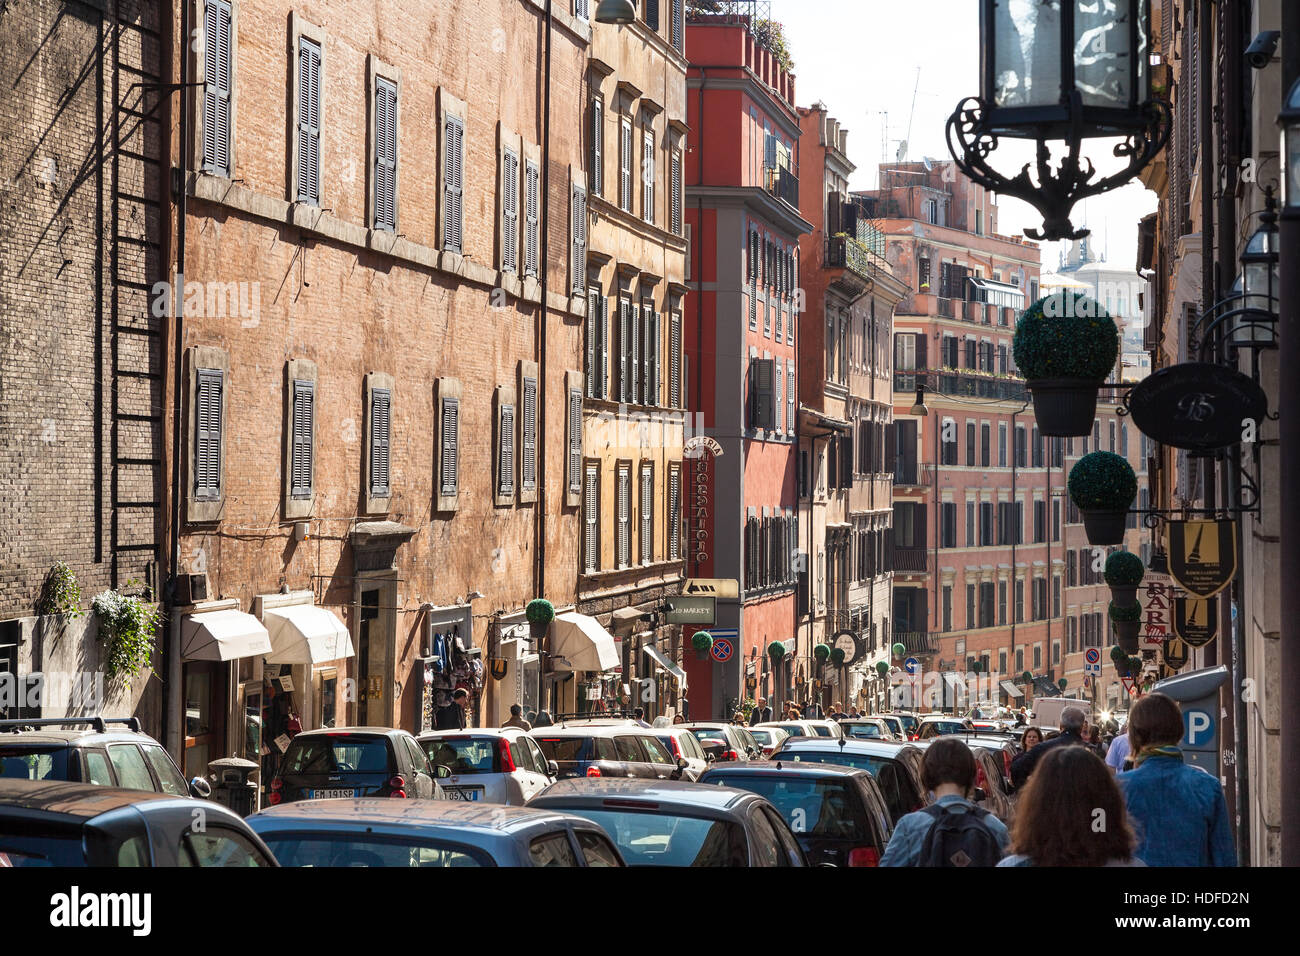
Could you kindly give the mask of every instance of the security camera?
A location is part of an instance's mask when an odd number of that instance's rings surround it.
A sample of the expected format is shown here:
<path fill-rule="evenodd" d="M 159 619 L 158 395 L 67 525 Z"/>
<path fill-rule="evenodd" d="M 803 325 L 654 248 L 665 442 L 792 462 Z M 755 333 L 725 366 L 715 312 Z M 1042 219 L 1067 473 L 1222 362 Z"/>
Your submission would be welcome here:
<path fill-rule="evenodd" d="M 1269 30 L 1258 34 L 1245 51 L 1245 57 L 1250 66 L 1257 70 L 1266 68 L 1270 63 L 1276 51 L 1281 31 Z"/>

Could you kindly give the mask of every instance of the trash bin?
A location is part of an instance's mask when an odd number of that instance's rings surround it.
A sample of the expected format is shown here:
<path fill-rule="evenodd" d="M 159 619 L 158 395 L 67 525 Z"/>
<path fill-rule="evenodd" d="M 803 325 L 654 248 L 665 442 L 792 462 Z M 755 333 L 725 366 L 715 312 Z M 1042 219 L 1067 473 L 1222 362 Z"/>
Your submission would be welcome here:
<path fill-rule="evenodd" d="M 256 762 L 236 757 L 228 757 L 209 762 L 208 768 L 214 783 L 211 799 L 223 804 L 242 816 L 249 816 L 258 809 L 258 786 L 249 780 L 250 775 L 260 768 Z"/>

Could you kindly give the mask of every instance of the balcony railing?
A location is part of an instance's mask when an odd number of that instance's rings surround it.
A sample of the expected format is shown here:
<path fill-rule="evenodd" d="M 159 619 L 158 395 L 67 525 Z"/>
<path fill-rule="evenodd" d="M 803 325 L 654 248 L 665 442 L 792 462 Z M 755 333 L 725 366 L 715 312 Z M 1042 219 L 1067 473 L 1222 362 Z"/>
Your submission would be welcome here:
<path fill-rule="evenodd" d="M 799 180 L 786 166 L 767 169 L 767 191 L 796 209 L 799 203 Z"/>
<path fill-rule="evenodd" d="M 846 268 L 864 279 L 872 279 L 875 273 L 873 266 L 873 256 L 866 246 L 855 239 L 846 235 L 829 237 L 826 242 L 825 263 L 827 268 Z"/>
<path fill-rule="evenodd" d="M 894 375 L 894 390 L 898 392 L 915 392 L 919 378 L 926 383 L 928 389 L 936 389 L 941 394 L 956 397 L 972 397 L 1021 402 L 1027 400 L 1028 393 L 1023 381 L 947 372 L 920 373 L 915 370 Z"/>
<path fill-rule="evenodd" d="M 949 298 L 940 297 L 936 299 L 939 317 L 954 318 L 954 300 Z"/>
<path fill-rule="evenodd" d="M 909 654 L 934 654 L 938 652 L 938 634 L 934 632 L 896 631 L 894 633 L 894 643 L 902 643 Z"/>
<path fill-rule="evenodd" d="M 894 569 L 896 573 L 926 573 L 928 569 L 929 550 L 914 548 L 895 548 L 894 550 Z"/>

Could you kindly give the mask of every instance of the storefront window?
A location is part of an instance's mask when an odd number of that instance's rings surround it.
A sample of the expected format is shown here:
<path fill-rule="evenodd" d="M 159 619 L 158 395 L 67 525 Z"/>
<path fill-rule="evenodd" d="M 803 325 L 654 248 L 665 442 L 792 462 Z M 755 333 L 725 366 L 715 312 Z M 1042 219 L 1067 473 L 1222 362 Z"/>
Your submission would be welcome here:
<path fill-rule="evenodd" d="M 539 708 L 538 696 L 539 666 L 539 658 L 536 654 L 521 658 L 517 670 L 518 676 L 517 699 L 523 710 L 526 719 L 533 723 Z"/>
<path fill-rule="evenodd" d="M 316 718 L 316 728 L 335 728 L 336 722 L 337 687 L 338 686 L 337 671 L 323 671 L 319 674 L 318 711 Z"/>

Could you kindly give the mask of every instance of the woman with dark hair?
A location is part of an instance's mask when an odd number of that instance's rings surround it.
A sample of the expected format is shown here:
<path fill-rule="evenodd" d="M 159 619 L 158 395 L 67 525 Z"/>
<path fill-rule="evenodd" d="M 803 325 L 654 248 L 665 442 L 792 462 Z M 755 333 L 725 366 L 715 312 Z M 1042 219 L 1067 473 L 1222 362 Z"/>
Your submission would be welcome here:
<path fill-rule="evenodd" d="M 1149 693 L 1133 704 L 1127 726 L 1134 769 L 1116 775 L 1139 841 L 1136 853 L 1148 866 L 1211 866 L 1228 867 L 1237 865 L 1235 846 L 1222 787 L 1218 779 L 1202 769 L 1185 764 L 1178 744 L 1184 733 L 1183 717 L 1177 703 L 1162 693 Z"/>
<path fill-rule="evenodd" d="M 1012 855 L 999 862 L 998 866 L 1142 866 L 1143 862 L 1132 857 L 1136 841 L 1126 815 L 1122 794 L 1105 764 L 1085 747 L 1062 747 L 1052 750 L 1042 758 L 1019 797 L 1012 833 Z"/>
<path fill-rule="evenodd" d="M 1042 734 L 1040 729 L 1036 727 L 1026 727 L 1022 734 L 1020 741 L 1021 753 L 1027 752 L 1043 740 Z"/>

